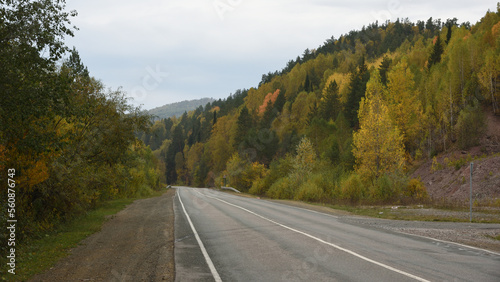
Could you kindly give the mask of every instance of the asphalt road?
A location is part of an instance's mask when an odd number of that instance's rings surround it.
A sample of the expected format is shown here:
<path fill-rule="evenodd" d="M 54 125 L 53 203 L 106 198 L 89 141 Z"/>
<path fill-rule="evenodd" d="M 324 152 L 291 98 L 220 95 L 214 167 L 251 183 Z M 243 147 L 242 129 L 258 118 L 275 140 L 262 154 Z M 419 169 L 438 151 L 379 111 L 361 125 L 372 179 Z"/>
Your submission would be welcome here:
<path fill-rule="evenodd" d="M 500 254 L 455 244 L 390 231 L 354 223 L 345 217 L 339 217 L 259 199 L 243 197 L 207 189 L 177 187 L 177 194 L 174 201 L 175 221 L 175 253 L 176 281 L 364 281 L 500 281 Z"/>

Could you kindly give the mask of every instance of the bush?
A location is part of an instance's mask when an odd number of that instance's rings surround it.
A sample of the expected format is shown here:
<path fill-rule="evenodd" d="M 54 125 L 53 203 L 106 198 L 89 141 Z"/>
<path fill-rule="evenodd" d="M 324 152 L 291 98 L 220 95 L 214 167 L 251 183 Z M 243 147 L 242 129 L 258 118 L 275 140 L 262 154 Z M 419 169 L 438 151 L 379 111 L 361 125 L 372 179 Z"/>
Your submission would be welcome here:
<path fill-rule="evenodd" d="M 324 192 L 322 188 L 318 186 L 318 184 L 314 181 L 315 179 L 311 177 L 298 188 L 297 193 L 296 193 L 294 198 L 295 200 L 308 201 L 319 201 L 323 198 Z"/>
<path fill-rule="evenodd" d="M 294 196 L 294 191 L 297 189 L 298 185 L 295 181 L 288 177 L 285 177 L 278 179 L 269 189 L 266 194 L 267 196 L 271 198 L 282 199 L 292 199 Z"/>
<path fill-rule="evenodd" d="M 261 164 L 256 162 L 250 163 L 246 160 L 241 159 L 238 153 L 235 153 L 228 162 L 227 167 L 228 181 L 228 185 L 233 186 L 237 189 L 243 191 L 248 191 L 252 187 L 253 183 L 266 175 L 266 171 L 265 166 Z"/>
<path fill-rule="evenodd" d="M 455 126 L 455 132 L 458 138 L 458 143 L 461 149 L 466 149 L 473 146 L 477 145 L 479 141 L 479 136 L 484 132 L 486 123 L 484 114 L 480 105 L 477 103 L 473 106 L 467 106 L 465 109 L 461 110 Z"/>
<path fill-rule="evenodd" d="M 348 200 L 352 203 L 358 203 L 363 197 L 365 193 L 365 188 L 362 181 L 360 176 L 358 174 L 352 173 L 348 178 L 343 181 L 341 186 L 342 194 L 341 198 L 344 199 Z"/>
<path fill-rule="evenodd" d="M 248 192 L 251 194 L 258 195 L 263 195 L 267 192 L 268 188 L 273 184 L 271 183 L 269 183 L 269 177 L 263 177 L 265 178 L 260 178 L 253 182 L 252 186 L 251 187 Z"/>
<path fill-rule="evenodd" d="M 370 195 L 372 200 L 388 201 L 397 199 L 401 194 L 402 187 L 407 187 L 407 182 L 406 177 L 396 174 L 384 174 L 374 181 L 374 182 L 370 189 Z"/>
<path fill-rule="evenodd" d="M 419 201 L 424 200 L 428 198 L 428 196 L 425 185 L 424 184 L 420 179 L 411 179 L 408 184 L 407 189 L 405 194 L 409 197 L 415 200 Z"/>
<path fill-rule="evenodd" d="M 270 165 L 270 167 L 263 178 L 258 179 L 254 181 L 249 191 L 249 193 L 257 195 L 265 195 L 271 186 L 279 179 L 287 176 L 292 168 L 292 157 L 289 155 L 284 158 L 277 160 L 273 161 Z"/>

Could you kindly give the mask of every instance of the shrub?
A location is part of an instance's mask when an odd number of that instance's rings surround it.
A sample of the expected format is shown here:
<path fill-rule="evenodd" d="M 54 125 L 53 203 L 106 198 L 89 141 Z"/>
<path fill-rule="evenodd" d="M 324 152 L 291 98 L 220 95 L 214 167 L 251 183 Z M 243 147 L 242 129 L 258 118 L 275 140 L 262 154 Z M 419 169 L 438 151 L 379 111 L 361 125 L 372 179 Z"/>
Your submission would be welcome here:
<path fill-rule="evenodd" d="M 298 186 L 296 182 L 291 179 L 287 177 L 283 177 L 283 178 L 278 179 L 269 189 L 266 194 L 267 196 L 271 198 L 282 199 L 292 199 L 294 196 L 294 192 Z"/>
<path fill-rule="evenodd" d="M 372 200 L 377 200 L 386 201 L 398 199 L 401 194 L 402 187 L 407 187 L 407 177 L 397 174 L 384 174 L 374 181 L 374 182 L 370 189 L 370 195 Z"/>
<path fill-rule="evenodd" d="M 243 191 L 247 191 L 251 188 L 253 183 L 257 180 L 265 176 L 267 172 L 265 168 L 262 164 L 256 162 L 250 163 L 246 160 L 241 159 L 238 153 L 235 153 L 231 158 L 227 164 L 227 173 L 229 178 L 228 184 L 239 190 Z"/>
<path fill-rule="evenodd" d="M 311 142 L 307 137 L 303 137 L 297 147 L 297 154 L 293 161 L 293 172 L 301 176 L 310 174 L 313 170 L 315 166 L 316 161 L 316 157 L 317 157 Z"/>
<path fill-rule="evenodd" d="M 308 178 L 308 180 L 302 183 L 299 187 L 296 193 L 294 198 L 295 200 L 310 201 L 319 201 L 323 198 L 324 194 L 324 190 L 323 189 L 320 185 L 321 185 L 321 175 L 318 174 Z"/>
<path fill-rule="evenodd" d="M 269 177 L 263 177 L 265 178 L 260 178 L 254 181 L 251 187 L 248 192 L 251 194 L 258 195 L 263 195 L 267 192 L 268 188 L 273 184 L 271 183 L 269 183 Z"/>
<path fill-rule="evenodd" d="M 411 179 L 408 184 L 407 189 L 405 194 L 411 198 L 419 201 L 424 200 L 428 198 L 428 196 L 425 185 L 424 184 L 420 179 Z"/>
<path fill-rule="evenodd" d="M 358 202 L 363 198 L 365 190 L 366 190 L 364 186 L 360 176 L 358 174 L 352 173 L 348 178 L 343 181 L 341 186 L 342 194 L 341 198 L 344 199 L 348 200 L 352 203 L 356 203 Z"/>
<path fill-rule="evenodd" d="M 478 136 L 480 136 L 485 129 L 485 117 L 481 107 L 477 102 L 474 106 L 468 106 L 464 109 L 460 111 L 455 128 L 455 132 L 458 138 L 458 143 L 461 149 L 466 149 L 470 147 L 474 146 L 478 144 L 479 140 Z"/>
<path fill-rule="evenodd" d="M 434 156 L 432 160 L 431 169 L 431 173 L 433 173 L 439 170 L 443 169 L 443 168 L 442 164 L 438 163 L 440 162 L 438 161 L 436 156 Z"/>
<path fill-rule="evenodd" d="M 292 168 L 292 158 L 289 154 L 286 157 L 279 160 L 276 160 L 272 162 L 264 177 L 254 181 L 249 191 L 249 193 L 257 195 L 265 195 L 269 188 L 279 179 L 288 175 Z"/>

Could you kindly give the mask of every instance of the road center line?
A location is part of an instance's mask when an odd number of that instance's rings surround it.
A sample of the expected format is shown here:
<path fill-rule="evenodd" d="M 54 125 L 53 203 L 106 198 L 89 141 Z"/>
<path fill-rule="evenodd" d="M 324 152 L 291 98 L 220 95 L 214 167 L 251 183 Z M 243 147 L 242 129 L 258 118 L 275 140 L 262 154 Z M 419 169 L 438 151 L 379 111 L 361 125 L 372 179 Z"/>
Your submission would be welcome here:
<path fill-rule="evenodd" d="M 183 204 L 180 194 L 180 189 L 176 194 L 178 195 L 179 201 L 184 212 L 186 216 L 190 226 L 193 232 L 202 252 L 205 259 L 216 282 L 223 282 L 215 267 L 212 261 L 205 248 L 203 243 L 200 238 Z"/>
<path fill-rule="evenodd" d="M 234 204 L 228 202 L 213 196 L 205 195 L 206 197 L 214 199 L 247 212 L 265 220 L 287 229 L 294 232 L 301 234 L 315 240 L 319 242 L 330 246 L 359 258 L 366 261 L 382 267 L 395 272 L 416 280 L 424 282 L 428 282 L 430 281 L 420 277 L 406 272 L 395 268 L 377 261 L 371 259 L 361 255 L 355 252 L 326 241 L 314 236 L 299 230 L 292 228 L 265 217 L 247 209 Z"/>

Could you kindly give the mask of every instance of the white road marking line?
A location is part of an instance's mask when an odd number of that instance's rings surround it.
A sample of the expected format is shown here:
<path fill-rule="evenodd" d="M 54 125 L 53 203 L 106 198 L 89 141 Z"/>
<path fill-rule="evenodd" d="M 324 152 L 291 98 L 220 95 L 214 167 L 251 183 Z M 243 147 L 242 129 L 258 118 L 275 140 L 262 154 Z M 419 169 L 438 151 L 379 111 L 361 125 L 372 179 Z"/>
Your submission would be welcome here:
<path fill-rule="evenodd" d="M 222 280 L 215 267 L 212 261 L 205 248 L 203 243 L 200 238 L 182 202 L 180 194 L 180 191 L 178 191 L 177 195 L 181 204 L 183 210 L 185 214 L 193 232 L 202 252 L 205 259 L 216 282 L 221 282 Z"/>
<path fill-rule="evenodd" d="M 387 265 L 371 259 L 361 255 L 355 252 L 326 241 L 302 231 L 300 231 L 282 224 L 265 217 L 254 212 L 239 206 L 220 199 L 216 197 L 206 195 L 206 197 L 212 198 L 219 201 L 240 209 L 263 219 L 282 227 L 297 233 L 301 234 L 317 241 L 335 248 L 357 257 L 361 259 L 387 269 L 403 275 L 416 280 L 424 282 L 428 282 L 430 281 L 420 277 L 406 272 Z"/>
<path fill-rule="evenodd" d="M 294 205 L 289 205 L 278 202 L 262 199 L 260 199 L 260 201 L 270 203 L 284 207 L 292 209 L 301 210 L 313 213 L 319 214 L 324 216 L 331 217 L 337 219 L 340 217 L 338 216 L 337 216 L 329 214 L 322 212 L 317 211 L 305 208 L 293 206 Z M 232 198 L 240 199 L 243 197 L 236 195 L 232 195 L 231 194 Z M 249 199 L 255 200 L 255 198 L 251 198 Z M 202 194 L 199 192 L 198 192 L 198 193 Z M 224 195 L 227 196 L 229 195 Z"/>
<path fill-rule="evenodd" d="M 395 231 L 402 234 L 414 236 L 428 239 L 449 244 L 452 244 L 464 247 L 475 250 L 484 252 L 495 255 L 499 255 L 500 257 L 500 253 L 472 246 L 450 241 L 442 240 L 426 236 L 408 233 L 407 233 L 403 231 Z M 334 218 L 338 219 L 339 217 L 325 213 L 312 210 L 305 208 L 297 207 L 276 202 L 267 200 L 261 200 L 263 201 L 282 206 L 294 209 L 302 210 Z M 195 191 L 199 194 L 205 196 L 205 195 L 198 191 Z M 234 196 L 234 198 L 242 198 L 239 196 Z"/>
<path fill-rule="evenodd" d="M 396 231 L 396 232 L 407 235 L 423 238 L 443 243 L 461 246 L 466 248 L 474 250 L 488 253 L 494 255 L 500 256 L 500 253 L 484 249 L 472 246 L 454 242 L 443 240 L 426 236 L 408 233 L 407 233 L 403 231 Z"/>

